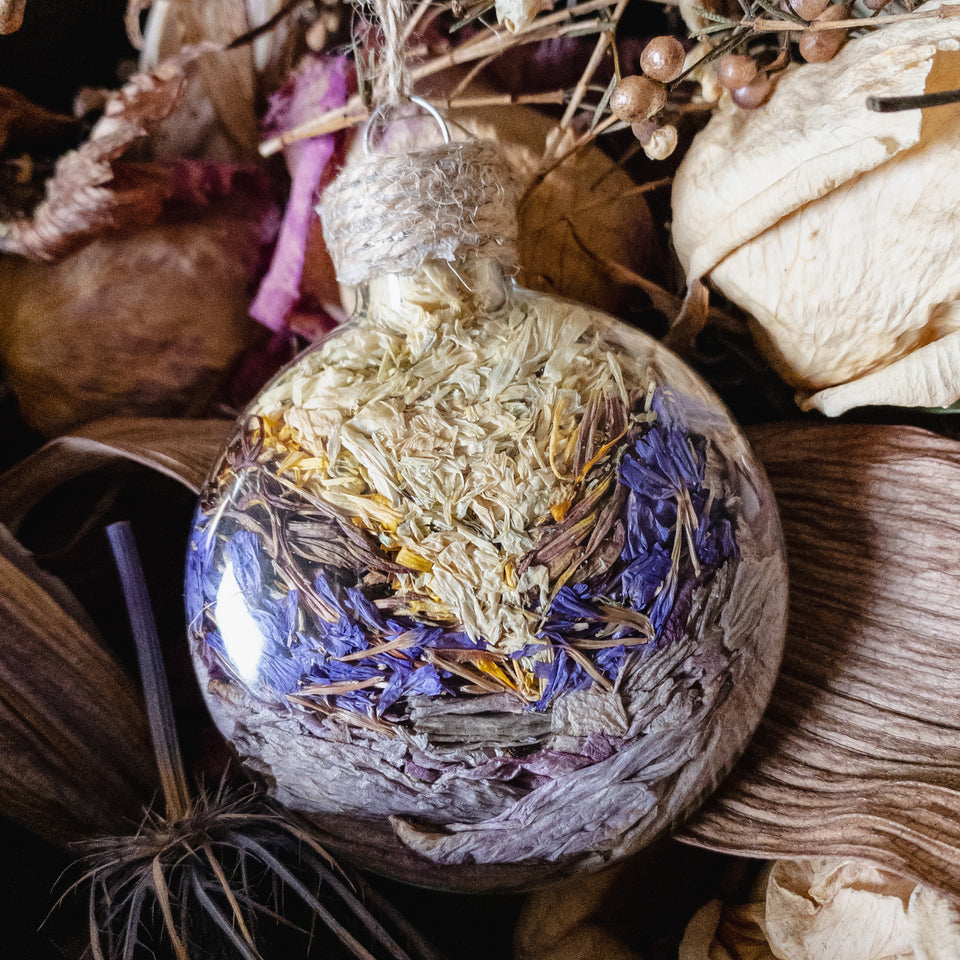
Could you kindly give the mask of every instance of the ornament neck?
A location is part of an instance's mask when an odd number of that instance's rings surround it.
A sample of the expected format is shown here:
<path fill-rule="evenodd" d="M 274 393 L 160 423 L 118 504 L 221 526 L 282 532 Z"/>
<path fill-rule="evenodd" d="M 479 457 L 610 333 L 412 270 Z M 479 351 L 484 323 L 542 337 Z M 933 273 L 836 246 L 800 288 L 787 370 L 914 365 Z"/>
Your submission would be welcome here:
<path fill-rule="evenodd" d="M 502 306 L 507 296 L 507 282 L 502 264 L 494 258 L 470 258 L 456 261 L 429 260 L 409 275 L 392 274 L 370 279 L 359 288 L 358 313 L 369 320 L 406 333 L 436 329 L 445 322 L 486 314 Z"/>

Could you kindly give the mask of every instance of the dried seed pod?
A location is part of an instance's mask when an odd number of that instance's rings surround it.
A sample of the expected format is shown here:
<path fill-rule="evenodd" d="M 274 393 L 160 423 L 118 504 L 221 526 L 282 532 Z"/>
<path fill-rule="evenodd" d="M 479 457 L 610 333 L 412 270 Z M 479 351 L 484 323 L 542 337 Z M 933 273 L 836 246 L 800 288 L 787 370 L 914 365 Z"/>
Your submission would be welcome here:
<path fill-rule="evenodd" d="M 802 58 L 808 62 L 816 63 L 831 60 L 839 50 L 846 37 L 846 31 L 841 29 L 823 31 L 819 30 L 809 30 L 803 33 L 798 44 L 798 49 Z M 827 7 L 820 15 L 815 18 L 816 23 L 837 21 L 847 18 L 847 9 L 843 4 L 838 4 Z"/>
<path fill-rule="evenodd" d="M 766 72 L 760 72 L 752 81 L 743 86 L 731 91 L 731 97 L 734 103 L 743 109 L 751 110 L 759 107 L 768 99 L 772 90 L 772 82 Z"/>
<path fill-rule="evenodd" d="M 610 110 L 622 121 L 632 124 L 644 121 L 658 113 L 666 103 L 667 93 L 665 86 L 660 82 L 644 76 L 631 75 L 621 79 L 615 87 L 610 99 Z"/>
<path fill-rule="evenodd" d="M 683 45 L 673 36 L 660 36 L 652 39 L 645 47 L 641 55 L 640 64 L 643 73 L 651 79 L 665 83 L 672 81 L 682 72 L 686 55 Z"/>
<path fill-rule="evenodd" d="M 720 85 L 732 91 L 744 87 L 754 81 L 758 74 L 758 66 L 755 58 L 742 54 L 727 54 L 718 60 L 717 71 L 717 78 Z"/>

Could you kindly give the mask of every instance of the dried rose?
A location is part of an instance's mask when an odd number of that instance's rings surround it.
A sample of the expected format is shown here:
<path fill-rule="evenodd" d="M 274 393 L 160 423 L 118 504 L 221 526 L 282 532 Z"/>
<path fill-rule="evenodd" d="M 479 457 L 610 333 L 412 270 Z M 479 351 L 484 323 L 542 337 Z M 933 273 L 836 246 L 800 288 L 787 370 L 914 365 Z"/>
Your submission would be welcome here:
<path fill-rule="evenodd" d="M 850 41 L 832 61 L 788 68 L 767 105 L 746 114 L 726 102 L 696 139 L 679 170 L 674 187 L 673 237 L 690 282 L 705 276 L 755 318 L 755 336 L 774 366 L 797 390 L 801 405 L 835 415 L 862 404 L 947 405 L 960 398 L 960 283 L 953 265 L 960 220 L 956 179 L 946 174 L 960 162 L 960 106 L 886 113 L 867 110 L 867 95 L 904 96 L 960 87 L 960 19 L 943 18 L 910 19 Z"/>

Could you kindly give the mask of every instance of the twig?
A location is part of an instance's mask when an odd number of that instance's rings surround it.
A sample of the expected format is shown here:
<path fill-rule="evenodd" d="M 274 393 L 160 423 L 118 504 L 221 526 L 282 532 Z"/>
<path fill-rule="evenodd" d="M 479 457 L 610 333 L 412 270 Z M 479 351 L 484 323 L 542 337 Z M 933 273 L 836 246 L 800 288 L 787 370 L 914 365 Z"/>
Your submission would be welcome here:
<path fill-rule="evenodd" d="M 174 821 L 183 818 L 189 808 L 189 794 L 159 640 L 140 559 L 129 522 L 110 524 L 106 530 L 119 575 L 138 656 L 151 735 L 159 769 L 168 819 Z"/>
<path fill-rule="evenodd" d="M 934 19 L 944 19 L 960 16 L 960 4 L 945 4 L 937 8 L 919 11 L 866 18 L 854 18 L 832 21 L 815 21 L 805 24 L 801 24 L 785 20 L 772 20 L 758 17 L 751 22 L 745 20 L 740 22 L 749 26 L 753 33 L 764 33 L 788 31 L 799 32 L 817 32 L 831 30 L 846 30 L 875 27 L 913 20 Z"/>
<path fill-rule="evenodd" d="M 613 39 L 614 32 L 628 0 L 619 0 L 610 18 L 610 28 L 601 33 L 590 58 L 574 90 L 567 108 L 559 123 L 559 128 L 564 131 L 569 127 L 592 79 Z"/>
<path fill-rule="evenodd" d="M 264 22 L 248 30 L 231 40 L 226 46 L 225 50 L 231 50 L 252 42 L 262 35 L 272 30 L 293 11 L 304 4 L 308 0 L 290 0 Z"/>

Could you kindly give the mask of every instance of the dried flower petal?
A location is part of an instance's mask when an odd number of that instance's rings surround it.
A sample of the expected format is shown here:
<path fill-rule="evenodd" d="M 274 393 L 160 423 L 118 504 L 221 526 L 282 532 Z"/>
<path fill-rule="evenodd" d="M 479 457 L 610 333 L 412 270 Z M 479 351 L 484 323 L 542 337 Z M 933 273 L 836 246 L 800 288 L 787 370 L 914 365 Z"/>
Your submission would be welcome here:
<path fill-rule="evenodd" d="M 960 156 L 959 106 L 881 113 L 866 108 L 869 94 L 900 96 L 960 87 L 955 53 L 960 32 L 953 18 L 902 21 L 854 39 L 829 63 L 794 65 L 781 75 L 769 103 L 749 114 L 723 104 L 685 157 L 674 184 L 673 239 L 691 282 L 709 274 L 715 284 L 752 314 L 758 323 L 757 340 L 776 369 L 797 389 L 800 402 L 833 415 L 865 402 L 941 406 L 960 397 L 960 355 L 957 335 L 960 292 L 952 266 L 960 206 L 949 192 L 955 181 L 942 173 L 955 167 Z"/>

